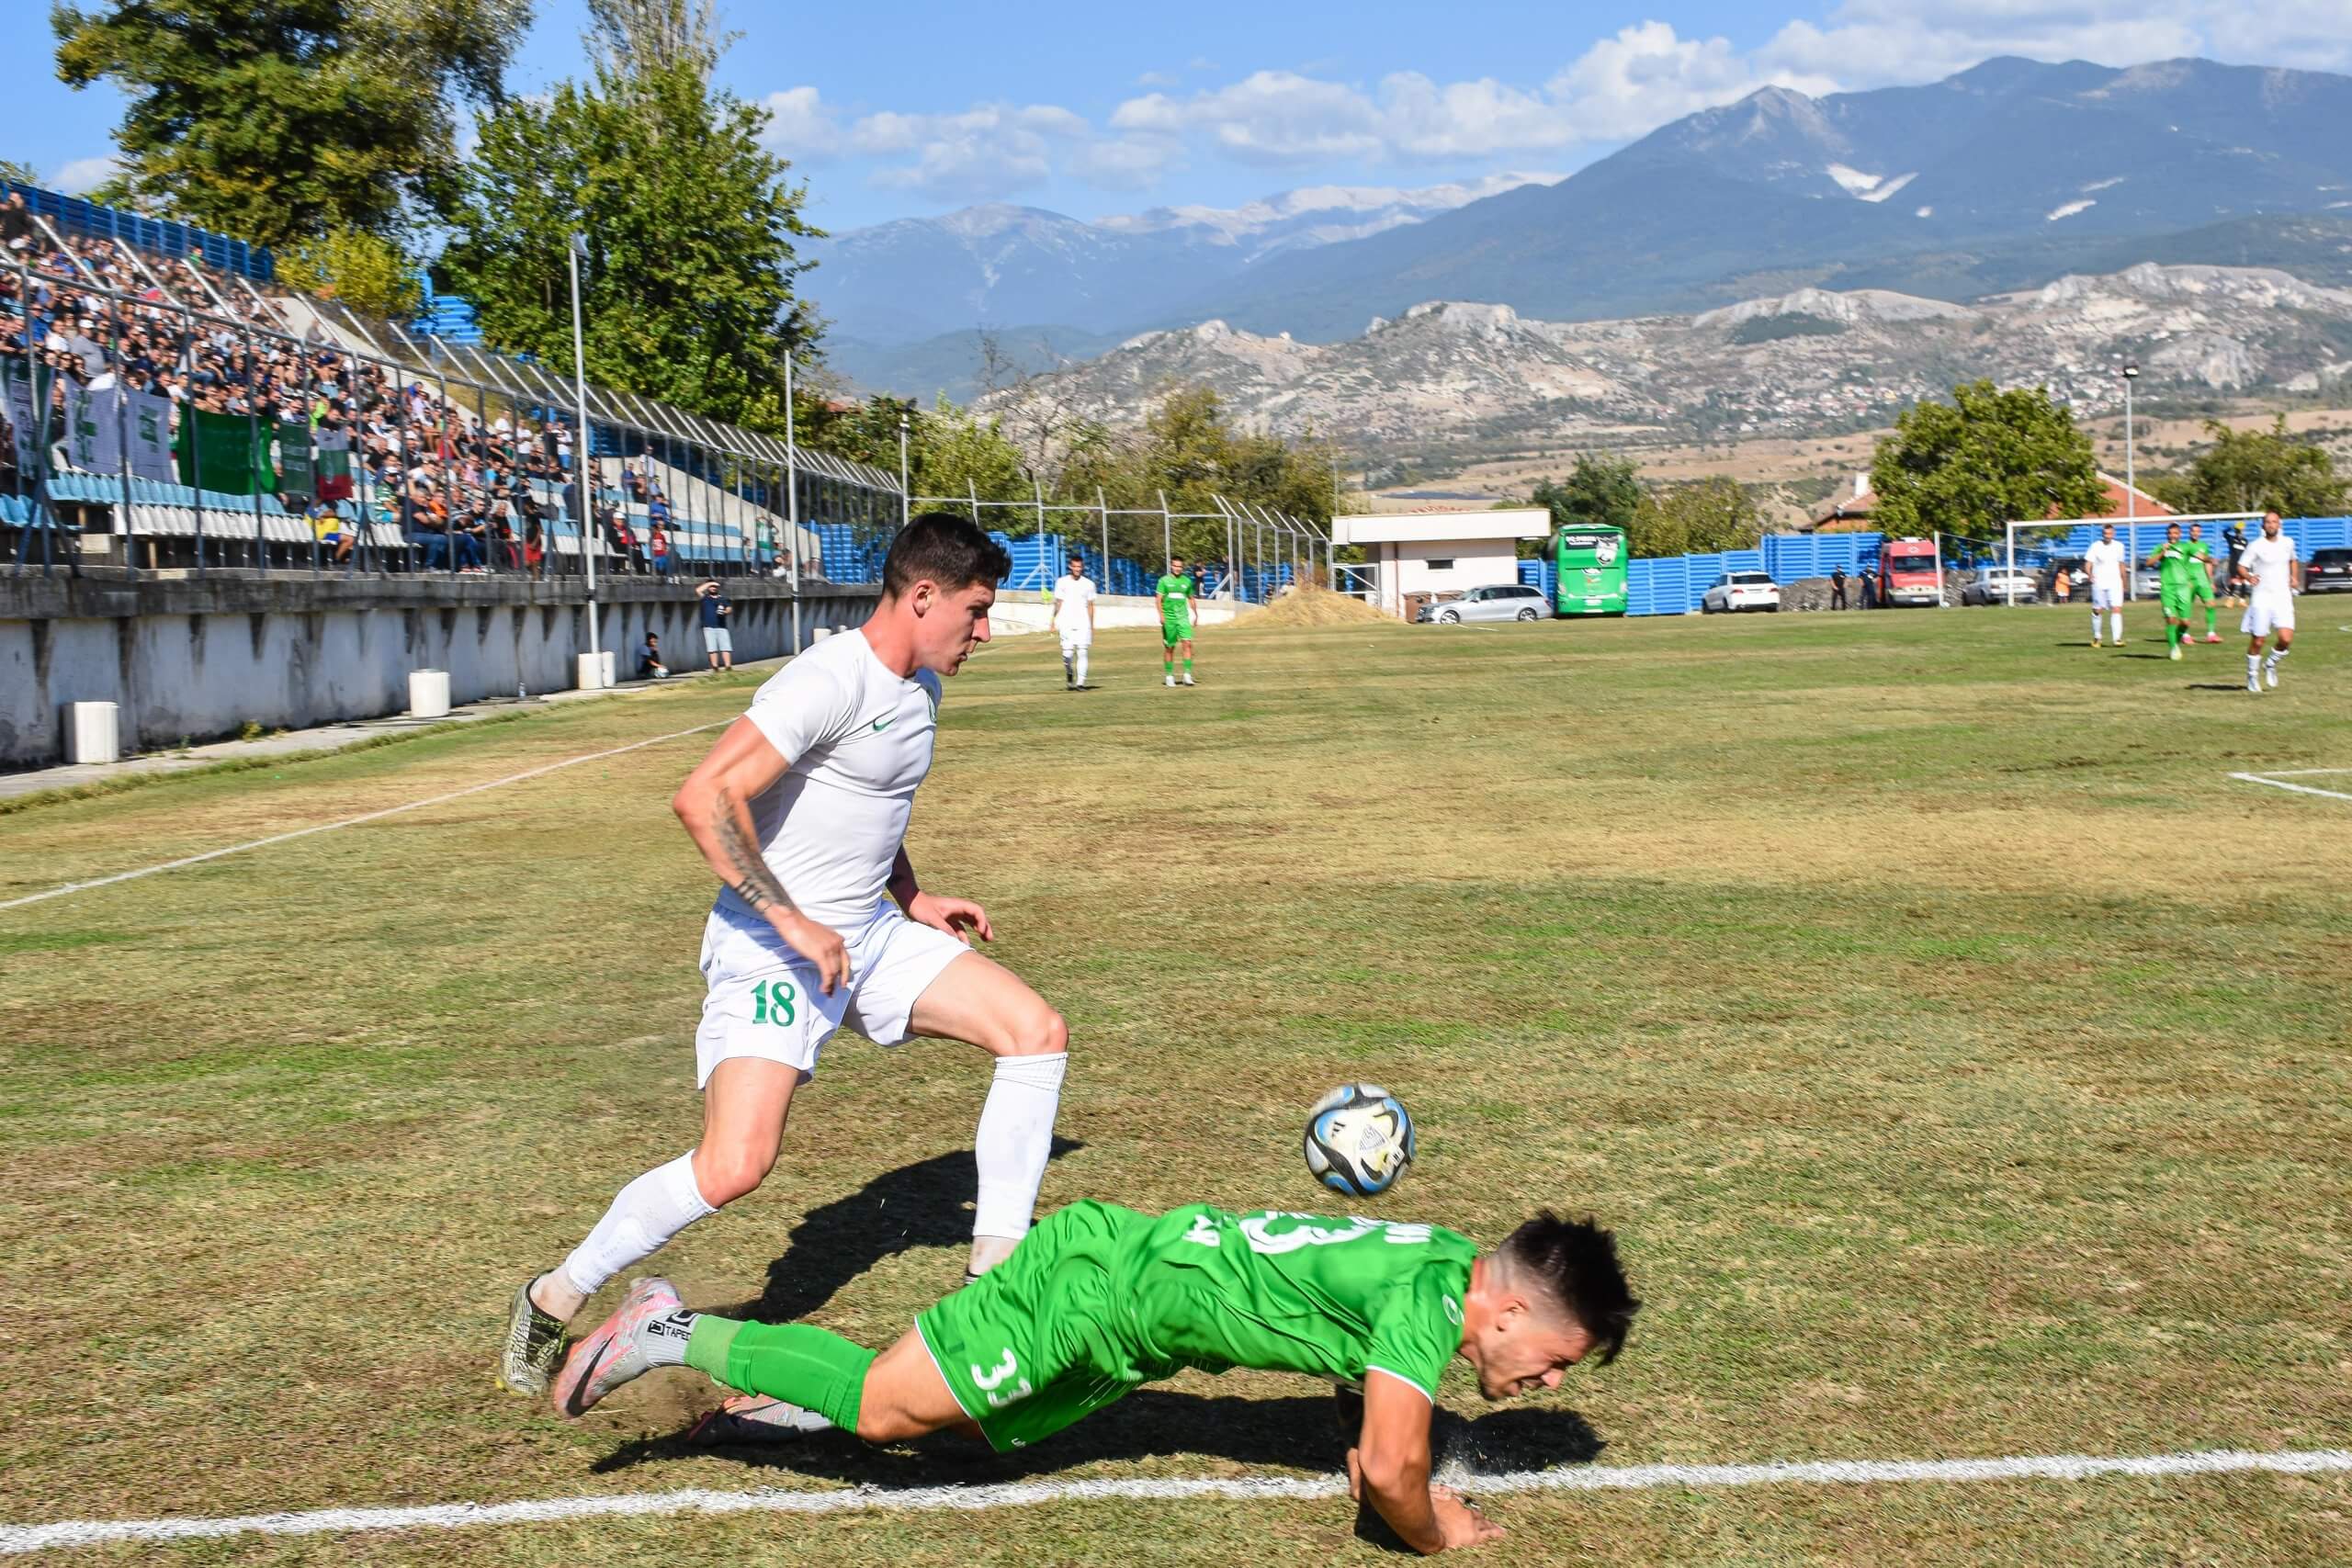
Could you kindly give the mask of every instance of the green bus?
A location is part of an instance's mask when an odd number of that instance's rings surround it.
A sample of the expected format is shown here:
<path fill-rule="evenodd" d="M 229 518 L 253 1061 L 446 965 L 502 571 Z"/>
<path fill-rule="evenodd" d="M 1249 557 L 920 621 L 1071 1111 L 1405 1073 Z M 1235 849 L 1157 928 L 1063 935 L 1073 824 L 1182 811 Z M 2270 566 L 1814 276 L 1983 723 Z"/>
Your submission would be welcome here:
<path fill-rule="evenodd" d="M 1625 531 L 1611 525 L 1563 526 L 1555 531 L 1551 541 L 1556 573 L 1554 608 L 1556 616 L 1622 615 L 1627 613 L 1627 565 L 1629 550 Z"/>

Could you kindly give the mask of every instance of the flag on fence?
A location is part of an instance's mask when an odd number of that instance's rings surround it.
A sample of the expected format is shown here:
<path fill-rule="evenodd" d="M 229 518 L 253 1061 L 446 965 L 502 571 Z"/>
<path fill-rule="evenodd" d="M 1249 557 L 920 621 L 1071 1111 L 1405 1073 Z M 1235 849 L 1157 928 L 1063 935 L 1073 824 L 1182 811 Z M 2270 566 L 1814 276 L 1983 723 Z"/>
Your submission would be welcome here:
<path fill-rule="evenodd" d="M 31 370 L 12 357 L 0 357 L 0 400 L 4 400 L 11 428 L 17 465 L 20 473 L 29 479 L 43 468 L 39 434 L 40 413 L 49 389 L 51 372 L 40 367 L 38 383 Z"/>
<path fill-rule="evenodd" d="M 103 385 L 68 387 L 68 412 L 67 443 L 69 462 L 74 467 L 94 473 L 118 473 L 121 460 L 120 429 L 117 422 L 117 406 L 120 394 L 110 376 L 103 378 Z"/>
<path fill-rule="evenodd" d="M 243 495 L 275 488 L 275 476 L 269 467 L 266 447 L 258 440 L 249 416 L 190 410 L 184 418 L 179 431 L 178 461 L 181 482 L 214 492 Z"/>
<path fill-rule="evenodd" d="M 126 393 L 129 400 L 127 417 L 130 472 L 137 478 L 164 482 L 175 480 L 171 432 L 171 399 L 140 389 Z"/>
<path fill-rule="evenodd" d="M 355 494 L 350 434 L 338 427 L 320 427 L 314 431 L 312 438 L 316 469 L 317 501 L 334 502 L 349 499 Z"/>
<path fill-rule="evenodd" d="M 307 421 L 282 422 L 277 425 L 277 488 L 281 493 L 306 496 L 312 495 L 316 482 L 312 452 L 312 433 Z"/>

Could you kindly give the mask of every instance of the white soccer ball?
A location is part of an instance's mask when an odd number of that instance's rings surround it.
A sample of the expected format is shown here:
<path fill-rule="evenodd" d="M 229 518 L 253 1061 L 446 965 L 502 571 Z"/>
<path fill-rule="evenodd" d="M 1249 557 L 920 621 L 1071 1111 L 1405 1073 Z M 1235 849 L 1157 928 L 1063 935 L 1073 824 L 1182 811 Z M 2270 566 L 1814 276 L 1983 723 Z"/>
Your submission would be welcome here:
<path fill-rule="evenodd" d="M 1412 1121 L 1399 1100 L 1380 1086 L 1358 1083 L 1336 1089 L 1320 1100 L 1311 1111 L 1304 1139 L 1304 1156 L 1310 1173 L 1332 1190 L 1358 1198 L 1378 1194 L 1395 1184 L 1415 1156 L 1415 1134 Z"/>

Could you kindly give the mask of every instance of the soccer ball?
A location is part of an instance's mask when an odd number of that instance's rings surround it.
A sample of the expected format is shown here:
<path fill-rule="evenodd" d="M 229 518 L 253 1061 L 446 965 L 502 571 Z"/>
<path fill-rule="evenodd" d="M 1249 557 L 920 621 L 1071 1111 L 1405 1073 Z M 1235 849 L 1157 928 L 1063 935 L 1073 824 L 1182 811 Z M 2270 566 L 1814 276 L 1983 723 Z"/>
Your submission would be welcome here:
<path fill-rule="evenodd" d="M 1359 1083 L 1335 1089 L 1312 1109 L 1304 1139 L 1304 1156 L 1310 1173 L 1333 1190 L 1357 1198 L 1379 1194 L 1394 1184 L 1415 1156 L 1415 1134 L 1411 1119 L 1399 1100 L 1382 1087 Z"/>

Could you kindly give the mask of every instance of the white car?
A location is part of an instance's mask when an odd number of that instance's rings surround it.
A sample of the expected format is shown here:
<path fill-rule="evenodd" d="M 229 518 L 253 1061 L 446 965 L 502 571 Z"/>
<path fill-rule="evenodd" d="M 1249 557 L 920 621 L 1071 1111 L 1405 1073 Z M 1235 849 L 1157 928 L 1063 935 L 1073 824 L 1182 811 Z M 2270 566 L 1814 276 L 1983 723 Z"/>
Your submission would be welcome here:
<path fill-rule="evenodd" d="M 1702 614 L 1728 613 L 1755 610 L 1778 612 L 1781 607 L 1781 591 L 1767 573 L 1759 571 L 1736 571 L 1724 574 L 1703 592 L 1701 604 Z"/>
<path fill-rule="evenodd" d="M 1473 588 L 1456 599 L 1430 603 L 1422 608 L 1418 618 L 1423 624 L 1453 625 L 1466 622 L 1532 622 L 1546 616 L 1547 607 L 1540 588 L 1518 584 L 1503 584 Z"/>
<path fill-rule="evenodd" d="M 2039 584 L 2036 575 L 2028 569 L 1997 566 L 1987 566 L 1980 569 L 1975 578 L 1962 586 L 1962 604 L 1971 605 L 2001 603 L 2032 603 L 2038 595 Z"/>

